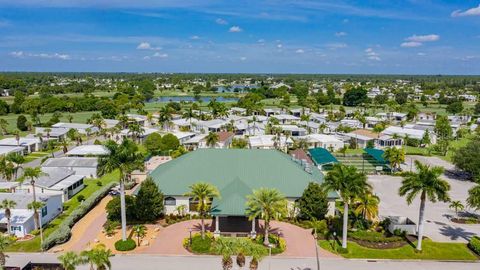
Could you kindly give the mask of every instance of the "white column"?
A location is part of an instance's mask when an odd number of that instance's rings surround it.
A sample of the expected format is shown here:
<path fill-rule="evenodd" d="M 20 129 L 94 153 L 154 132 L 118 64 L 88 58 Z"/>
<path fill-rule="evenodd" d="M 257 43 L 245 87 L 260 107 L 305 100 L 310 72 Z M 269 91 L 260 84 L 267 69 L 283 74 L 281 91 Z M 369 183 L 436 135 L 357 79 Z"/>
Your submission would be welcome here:
<path fill-rule="evenodd" d="M 251 233 L 251 238 L 255 238 L 256 236 L 255 222 L 255 218 L 252 219 L 252 225 L 251 223 L 252 228 Z"/>
<path fill-rule="evenodd" d="M 215 216 L 215 227 L 214 236 L 220 236 L 219 220 L 219 216 Z"/>

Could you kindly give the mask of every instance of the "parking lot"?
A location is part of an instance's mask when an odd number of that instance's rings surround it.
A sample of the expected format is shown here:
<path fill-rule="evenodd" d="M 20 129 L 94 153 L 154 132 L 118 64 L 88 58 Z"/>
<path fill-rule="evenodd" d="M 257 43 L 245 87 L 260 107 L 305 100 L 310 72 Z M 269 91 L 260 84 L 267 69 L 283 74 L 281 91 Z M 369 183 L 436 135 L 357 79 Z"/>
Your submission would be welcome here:
<path fill-rule="evenodd" d="M 426 219 L 425 228 L 425 235 L 435 241 L 445 242 L 449 241 L 460 242 L 466 242 L 471 236 L 480 234 L 480 224 L 476 224 L 470 225 L 453 223 L 448 219 L 455 215 L 455 211 L 449 208 L 449 203 L 438 202 L 436 203 L 427 202 L 425 215 Z M 420 202 L 419 198 L 413 201 L 411 205 L 407 204 L 405 198 L 398 195 L 398 190 L 401 185 L 402 177 L 380 175 L 369 176 L 369 181 L 372 185 L 375 193 L 379 196 L 381 200 L 379 210 L 380 216 L 406 216 L 416 223 L 418 223 L 418 214 Z M 450 194 L 451 200 L 460 200 L 464 205 L 468 194 L 468 190 L 475 185 L 473 182 L 451 178 L 444 175 L 443 177 L 450 183 L 451 187 Z M 436 158 L 430 159 L 430 157 L 421 157 L 423 163 L 439 166 L 449 169 L 454 168 L 449 163 Z M 465 210 L 473 213 L 480 214 L 471 209 L 466 208 Z M 407 166 L 409 161 L 407 158 Z"/>

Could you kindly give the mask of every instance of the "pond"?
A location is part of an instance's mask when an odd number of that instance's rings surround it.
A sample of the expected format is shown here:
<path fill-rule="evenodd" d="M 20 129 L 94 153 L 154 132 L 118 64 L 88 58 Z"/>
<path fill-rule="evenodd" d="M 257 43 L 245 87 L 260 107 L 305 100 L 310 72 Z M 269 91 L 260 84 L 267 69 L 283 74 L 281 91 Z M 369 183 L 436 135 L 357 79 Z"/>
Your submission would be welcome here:
<path fill-rule="evenodd" d="M 202 103 L 206 103 L 210 102 L 213 98 L 215 98 L 217 102 L 237 102 L 239 98 L 227 97 L 217 97 L 205 96 L 199 97 L 198 101 L 194 96 L 163 96 L 161 97 L 156 97 L 149 101 L 149 103 L 155 103 L 176 102 L 194 102 L 201 101 Z"/>

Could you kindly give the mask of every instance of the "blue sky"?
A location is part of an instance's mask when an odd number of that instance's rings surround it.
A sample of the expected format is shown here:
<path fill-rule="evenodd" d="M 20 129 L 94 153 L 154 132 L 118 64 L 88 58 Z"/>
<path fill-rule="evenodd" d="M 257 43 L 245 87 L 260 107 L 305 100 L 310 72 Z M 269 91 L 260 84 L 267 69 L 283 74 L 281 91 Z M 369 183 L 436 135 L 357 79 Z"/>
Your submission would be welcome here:
<path fill-rule="evenodd" d="M 369 73 L 410 74 L 480 74 L 480 1 L 460 1 L 406 0 L 402 1 L 372 0 L 353 1 L 339 0 L 317 1 L 312 0 L 228 1 L 204 0 L 95 0 L 0 0 L 0 71 L 76 71 L 183 72 L 308 73 Z"/>

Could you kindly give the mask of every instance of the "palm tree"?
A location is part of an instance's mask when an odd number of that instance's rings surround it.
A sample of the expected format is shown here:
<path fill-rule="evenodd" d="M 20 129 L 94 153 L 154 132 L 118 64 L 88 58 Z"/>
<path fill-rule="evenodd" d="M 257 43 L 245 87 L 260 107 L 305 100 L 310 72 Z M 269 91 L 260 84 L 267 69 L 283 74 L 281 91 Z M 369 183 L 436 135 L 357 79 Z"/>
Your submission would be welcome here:
<path fill-rule="evenodd" d="M 477 209 L 476 210 L 480 209 L 480 185 L 477 185 L 473 187 L 468 191 L 469 195 L 467 199 L 467 206 L 473 208 Z"/>
<path fill-rule="evenodd" d="M 134 170 L 140 168 L 143 164 L 143 156 L 138 151 L 138 147 L 132 140 L 126 139 L 119 144 L 109 139 L 105 144 L 105 146 L 108 150 L 110 154 L 102 157 L 99 160 L 99 174 L 104 175 L 119 169 L 120 177 L 119 181 L 120 185 L 121 216 L 122 224 L 122 240 L 126 241 L 126 224 L 125 201 L 125 189 L 124 185 L 128 175 Z"/>
<path fill-rule="evenodd" d="M 456 216 L 458 216 L 458 212 L 464 210 L 465 207 L 464 206 L 461 202 L 462 201 L 452 201 L 449 206 L 450 209 L 454 209 L 454 210 L 456 214 Z"/>
<path fill-rule="evenodd" d="M 0 234 L 0 269 L 4 269 L 5 267 L 6 261 L 6 257 L 8 257 L 9 256 L 4 254 L 5 251 L 11 243 L 10 237 L 2 234 Z"/>
<path fill-rule="evenodd" d="M 447 202 L 449 201 L 448 191 L 450 190 L 450 186 L 448 182 L 440 178 L 440 177 L 443 172 L 443 167 L 431 167 L 423 164 L 418 161 L 415 161 L 415 165 L 417 169 L 417 172 L 407 172 L 402 182 L 402 185 L 399 190 L 399 196 L 406 196 L 407 203 L 410 205 L 416 197 L 420 194 L 420 203 L 418 227 L 418 239 L 417 250 L 422 251 L 422 242 L 424 223 L 425 204 L 427 199 L 433 203 L 438 201 Z"/>
<path fill-rule="evenodd" d="M 219 139 L 219 135 L 218 134 L 213 132 L 209 132 L 205 139 L 206 139 L 206 143 L 208 147 L 214 148 L 217 143 Z"/>
<path fill-rule="evenodd" d="M 14 171 L 15 176 L 15 180 L 19 179 L 18 178 L 18 170 L 23 167 L 21 166 L 25 161 L 25 160 L 24 156 L 18 153 L 10 153 L 6 156 L 6 160 L 10 162 L 14 165 L 14 167 L 15 173 Z"/>
<path fill-rule="evenodd" d="M 171 107 L 165 106 L 159 110 L 159 123 L 161 123 L 163 127 L 164 130 L 167 130 L 169 125 L 169 123 L 172 119 L 172 112 L 170 108 Z"/>
<path fill-rule="evenodd" d="M 277 189 L 259 188 L 261 189 L 254 190 L 253 193 L 247 196 L 246 209 L 246 213 L 250 220 L 257 218 L 264 218 L 264 245 L 267 246 L 270 244 L 269 240 L 269 236 L 270 222 L 271 220 L 285 215 L 287 210 L 287 203 L 285 198 Z"/>
<path fill-rule="evenodd" d="M 347 249 L 347 240 L 348 220 L 349 206 L 356 197 L 360 197 L 367 193 L 371 190 L 371 186 L 367 182 L 366 174 L 358 172 L 354 166 L 348 166 L 341 164 L 335 164 L 332 169 L 325 178 L 324 187 L 326 190 L 339 192 L 344 204 L 343 217 L 342 247 Z"/>
<path fill-rule="evenodd" d="M 205 229 L 204 220 L 206 213 L 210 210 L 211 202 L 212 198 L 219 198 L 220 194 L 217 188 L 209 183 L 203 182 L 199 182 L 189 186 L 190 192 L 186 193 L 185 196 L 190 196 L 192 201 L 197 202 L 197 209 L 196 209 L 200 216 L 201 220 L 201 234 L 203 240 L 205 236 Z"/>
<path fill-rule="evenodd" d="M 64 270 L 75 270 L 77 266 L 78 266 L 84 263 L 84 261 L 82 257 L 76 253 L 71 251 L 65 253 L 64 254 L 59 256 L 58 259 L 60 262 Z"/>
<path fill-rule="evenodd" d="M 183 113 L 182 117 L 186 119 L 190 122 L 190 127 L 192 124 L 192 119 L 196 117 L 196 116 L 192 107 L 190 107 Z"/>
<path fill-rule="evenodd" d="M 354 211 L 357 215 L 361 214 L 363 218 L 372 221 L 376 220 L 378 216 L 379 205 L 380 201 L 379 197 L 369 192 L 364 194 L 362 194 L 364 195 L 355 199 L 355 207 Z"/>
<path fill-rule="evenodd" d="M 137 246 L 140 246 L 140 240 L 144 238 L 146 236 L 147 232 L 146 226 L 142 225 L 136 225 L 135 227 L 134 225 L 133 231 L 137 239 Z"/>
<path fill-rule="evenodd" d="M 33 210 L 34 214 L 34 218 L 35 224 L 36 229 L 39 228 L 40 234 L 40 238 L 41 246 L 43 246 L 43 233 L 42 226 L 38 210 L 42 209 L 45 205 L 45 203 L 36 201 L 35 200 L 33 201 L 27 205 L 27 207 L 29 210 Z"/>
<path fill-rule="evenodd" d="M 405 152 L 403 148 L 390 147 L 385 150 L 385 151 L 383 155 L 384 158 L 389 162 L 393 172 L 395 170 L 400 168 L 400 164 L 401 164 L 406 161 L 405 160 Z"/>
<path fill-rule="evenodd" d="M 40 167 L 28 167 L 24 169 L 24 178 L 29 179 L 30 179 L 30 183 L 32 187 L 33 202 L 31 203 L 35 204 L 37 202 L 36 197 L 36 192 L 35 183 L 37 179 L 41 176 L 46 175 L 47 174 L 43 172 Z M 35 229 L 39 229 L 39 219 L 37 209 L 39 208 L 31 208 L 34 210 L 35 224 Z"/>
<path fill-rule="evenodd" d="M 0 207 L 0 209 L 4 209 L 5 216 L 7 220 L 7 232 L 10 236 L 11 232 L 11 210 L 15 208 L 16 206 L 16 202 L 12 200 L 5 199 L 1 202 Z"/>
<path fill-rule="evenodd" d="M 140 135 L 141 135 L 146 131 L 136 122 L 134 123 L 130 123 L 128 126 L 128 133 L 131 134 L 132 138 L 132 139 L 134 142 L 138 139 Z"/>
<path fill-rule="evenodd" d="M 94 270 L 94 266 L 96 266 L 98 270 L 111 269 L 111 266 L 110 257 L 113 256 L 111 251 L 110 249 L 106 249 L 105 245 L 101 244 L 96 245 L 93 249 L 89 250 L 82 251 L 80 254 L 84 259 L 86 263 L 90 264 L 90 270 Z"/>

